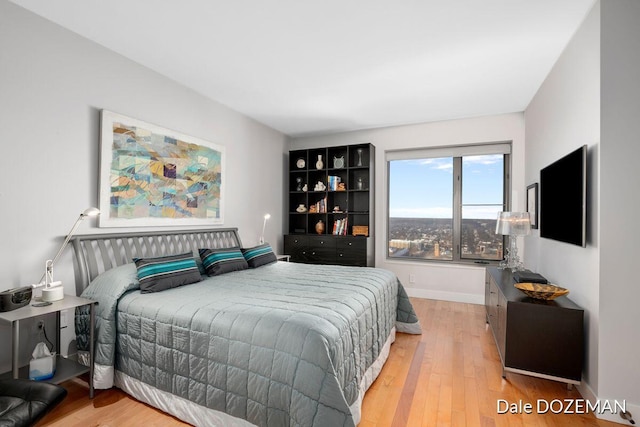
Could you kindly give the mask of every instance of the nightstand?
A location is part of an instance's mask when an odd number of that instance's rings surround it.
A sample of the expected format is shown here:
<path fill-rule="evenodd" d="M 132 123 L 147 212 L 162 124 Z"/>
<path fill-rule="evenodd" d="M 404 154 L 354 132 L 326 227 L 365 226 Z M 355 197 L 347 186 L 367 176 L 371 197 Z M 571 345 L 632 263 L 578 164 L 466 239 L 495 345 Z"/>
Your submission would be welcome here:
<path fill-rule="evenodd" d="M 66 310 L 74 310 L 78 307 L 90 305 L 90 341 L 89 358 L 90 362 L 88 367 L 77 362 L 63 357 L 58 354 L 56 356 L 56 371 L 54 376 L 46 382 L 57 384 L 88 372 L 89 376 L 89 395 L 92 399 L 94 394 L 93 380 L 94 354 L 95 310 L 96 301 L 69 295 L 65 295 L 64 299 L 54 302 L 50 305 L 42 307 L 34 307 L 30 305 L 11 311 L 0 313 L 0 322 L 10 324 L 12 328 L 12 371 L 1 375 L 16 378 L 29 378 L 29 366 L 19 367 L 19 331 L 20 321 L 56 312 L 56 349 L 59 354 L 60 336 L 60 312 Z"/>
<path fill-rule="evenodd" d="M 290 261 L 290 255 L 278 254 L 276 254 L 276 257 L 277 261 L 281 261 L 288 262 Z"/>

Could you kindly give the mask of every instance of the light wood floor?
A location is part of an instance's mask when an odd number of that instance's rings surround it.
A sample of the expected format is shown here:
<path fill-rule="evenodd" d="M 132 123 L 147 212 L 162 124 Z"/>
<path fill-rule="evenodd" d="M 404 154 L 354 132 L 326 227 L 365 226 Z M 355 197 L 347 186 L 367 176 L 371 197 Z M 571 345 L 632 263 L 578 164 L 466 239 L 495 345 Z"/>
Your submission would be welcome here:
<path fill-rule="evenodd" d="M 580 395 L 575 389 L 569 392 L 565 384 L 516 374 L 508 373 L 506 380 L 501 377 L 501 365 L 492 334 L 486 325 L 484 306 L 420 299 L 411 299 L 424 329 L 421 336 L 397 334 L 396 342 L 392 345 L 390 356 L 379 377 L 367 393 L 363 402 L 361 427 L 446 426 L 559 426 L 619 426 L 619 424 L 598 420 L 593 415 L 543 414 L 497 414 L 497 401 L 502 398 L 510 403 L 529 402 L 535 407 L 538 399 L 580 399 Z M 177 426 L 185 424 L 133 399 L 117 389 L 97 391 L 93 401 L 88 398 L 86 384 L 79 379 L 63 383 L 69 393 L 65 401 L 51 412 L 37 426 L 110 426 Z"/>

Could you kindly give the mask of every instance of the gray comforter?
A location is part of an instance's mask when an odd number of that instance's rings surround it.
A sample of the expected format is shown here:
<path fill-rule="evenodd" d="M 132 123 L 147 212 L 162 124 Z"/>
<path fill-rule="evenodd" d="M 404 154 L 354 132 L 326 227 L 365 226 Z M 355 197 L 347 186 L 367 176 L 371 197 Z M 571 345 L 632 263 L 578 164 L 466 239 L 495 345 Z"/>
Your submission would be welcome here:
<path fill-rule="evenodd" d="M 116 369 L 151 386 L 204 406 L 265 426 L 352 426 L 357 422 L 351 408 L 361 400 L 361 386 L 365 373 L 378 358 L 394 327 L 401 332 L 420 333 L 420 326 L 405 291 L 394 274 L 382 269 L 299 264 L 279 262 L 258 268 L 207 278 L 201 282 L 157 293 L 142 294 L 137 288 L 135 265 L 119 267 L 98 277 L 82 295 L 99 301 L 97 316 L 96 388 L 112 387 L 112 379 L 98 377 L 112 375 L 114 363 Z M 76 322 L 79 347 L 86 346 L 87 314 L 79 313 Z"/>

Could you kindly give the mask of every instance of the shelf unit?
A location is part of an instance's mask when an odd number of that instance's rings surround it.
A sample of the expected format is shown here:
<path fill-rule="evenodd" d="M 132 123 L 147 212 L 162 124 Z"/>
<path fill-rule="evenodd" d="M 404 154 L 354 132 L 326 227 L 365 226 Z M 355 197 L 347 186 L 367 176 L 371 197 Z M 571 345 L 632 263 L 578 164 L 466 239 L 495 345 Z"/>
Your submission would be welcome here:
<path fill-rule="evenodd" d="M 353 144 L 340 146 L 295 150 L 289 152 L 289 194 L 288 235 L 312 235 L 331 236 L 333 239 L 353 235 L 355 225 L 360 234 L 365 226 L 369 230 L 365 236 L 356 236 L 368 240 L 365 265 L 373 265 L 373 229 L 374 219 L 372 209 L 374 205 L 374 179 L 375 147 L 371 144 Z M 334 234 L 334 224 L 344 224 L 345 220 L 347 225 L 341 234 Z M 330 186 L 330 176 L 344 185 L 344 189 L 338 190 L 337 186 Z M 324 229 L 320 234 L 316 230 L 316 225 L 320 220 L 324 225 Z M 305 262 L 292 254 L 292 261 Z M 318 182 L 327 188 L 315 188 Z M 317 211 L 310 211 L 312 206 L 319 206 Z M 299 206 L 306 208 L 303 212 L 298 211 Z M 319 158 L 323 164 L 317 168 Z"/>

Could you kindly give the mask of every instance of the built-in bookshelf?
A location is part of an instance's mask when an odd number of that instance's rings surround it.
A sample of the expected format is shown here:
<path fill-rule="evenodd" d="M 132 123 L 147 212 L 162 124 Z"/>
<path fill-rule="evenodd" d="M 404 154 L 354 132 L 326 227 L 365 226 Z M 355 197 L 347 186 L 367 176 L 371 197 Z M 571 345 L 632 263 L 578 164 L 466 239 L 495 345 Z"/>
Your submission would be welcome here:
<path fill-rule="evenodd" d="M 289 197 L 288 236 L 305 235 L 347 237 L 366 239 L 372 234 L 373 217 L 372 213 L 373 197 L 375 147 L 370 144 L 356 144 L 352 145 L 296 150 L 289 151 Z M 285 251 L 291 247 L 292 241 L 285 236 Z M 307 262 L 308 260 L 296 259 L 296 254 L 290 253 L 293 261 Z M 297 239 L 298 242 L 303 241 L 309 242 L 315 239 Z M 366 251 L 365 257 L 370 253 L 372 258 L 373 249 Z M 367 247 L 373 247 L 372 237 Z M 372 264 L 372 260 L 364 264 Z"/>

